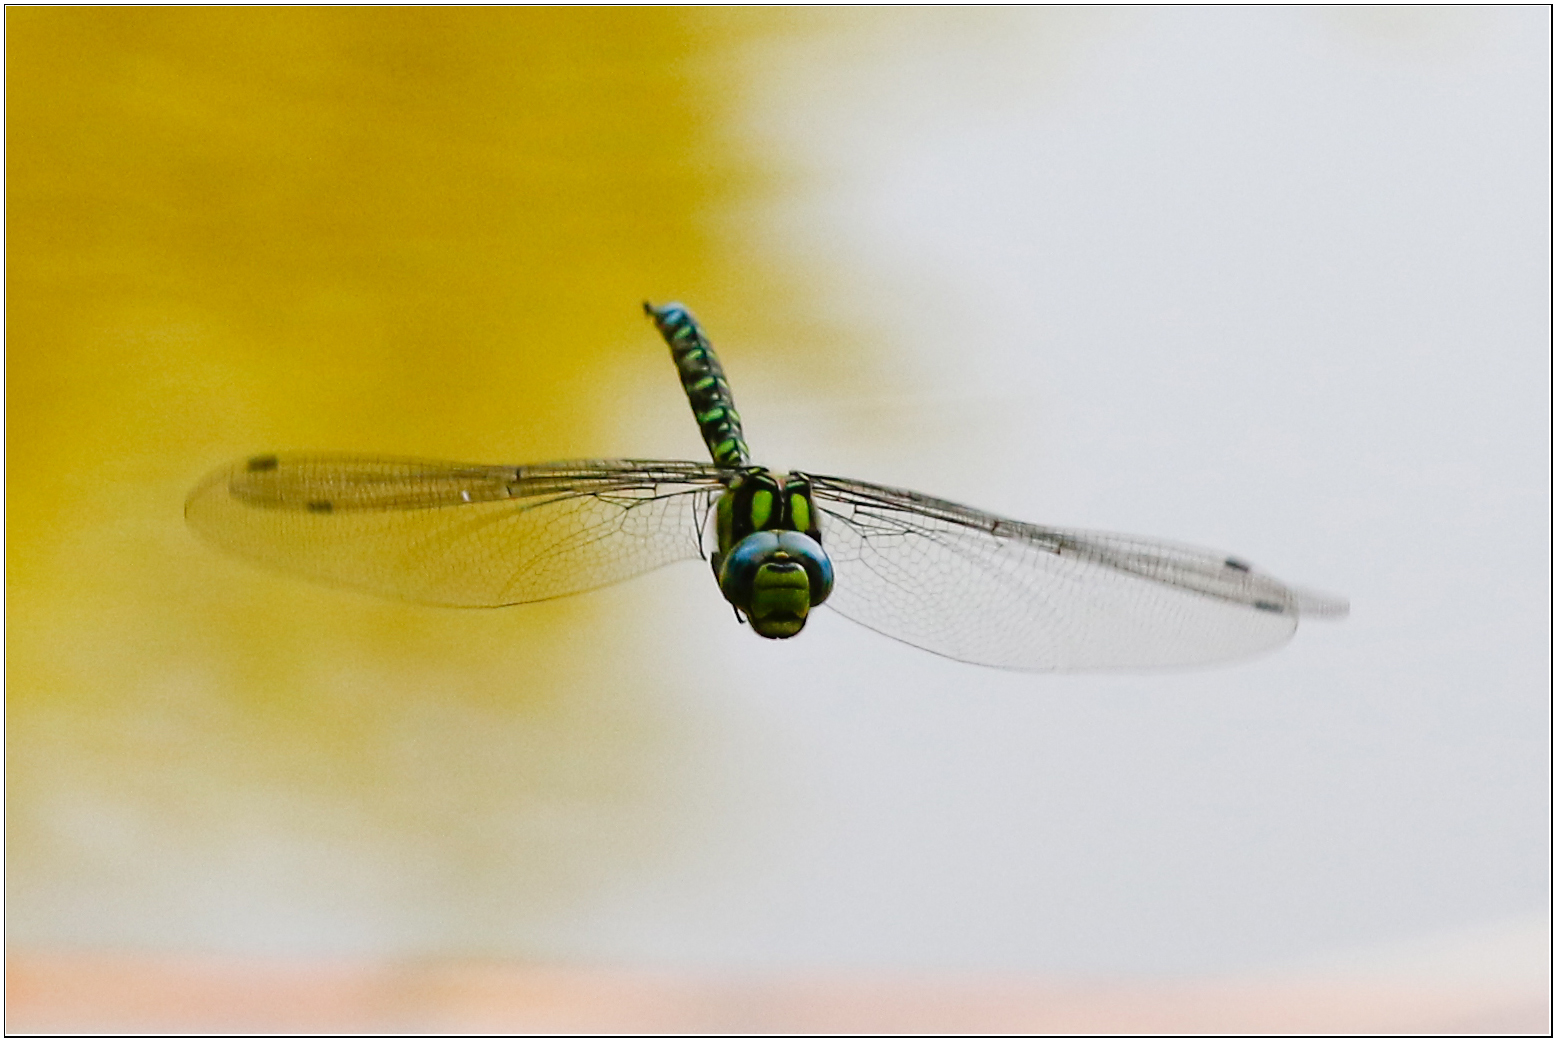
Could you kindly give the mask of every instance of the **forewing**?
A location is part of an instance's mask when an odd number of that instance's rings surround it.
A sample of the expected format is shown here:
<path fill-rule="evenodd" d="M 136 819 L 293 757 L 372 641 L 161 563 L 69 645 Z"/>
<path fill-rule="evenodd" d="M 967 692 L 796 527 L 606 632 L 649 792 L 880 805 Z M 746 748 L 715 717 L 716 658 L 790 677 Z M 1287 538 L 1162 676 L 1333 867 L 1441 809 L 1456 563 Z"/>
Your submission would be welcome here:
<path fill-rule="evenodd" d="M 893 638 L 962 661 L 1027 670 L 1064 670 L 1191 665 L 1241 657 L 1282 643 L 1294 632 L 1300 614 L 1343 615 L 1346 602 L 1295 590 L 1221 553 L 1129 536 L 1056 529 L 1010 520 L 921 494 L 846 479 L 812 476 L 824 547 L 835 564 L 836 582 L 827 605 L 849 618 Z"/>
<path fill-rule="evenodd" d="M 282 454 L 252 458 L 209 475 L 189 494 L 184 514 L 193 531 L 225 550 L 294 575 L 410 601 L 447 606 L 499 606 L 547 599 L 608 585 L 679 560 L 701 557 L 700 533 L 712 501 L 722 489 L 720 472 L 712 466 L 671 461 L 579 461 L 512 467 L 341 455 Z"/>

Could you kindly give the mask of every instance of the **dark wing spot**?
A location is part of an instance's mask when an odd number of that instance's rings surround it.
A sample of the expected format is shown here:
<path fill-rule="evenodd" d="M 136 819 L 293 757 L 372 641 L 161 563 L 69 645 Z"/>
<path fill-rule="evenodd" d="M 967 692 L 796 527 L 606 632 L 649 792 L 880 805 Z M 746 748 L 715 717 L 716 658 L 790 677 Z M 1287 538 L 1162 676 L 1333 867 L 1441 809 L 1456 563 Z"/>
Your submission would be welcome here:
<path fill-rule="evenodd" d="M 275 470 L 279 463 L 277 455 L 264 455 L 250 458 L 247 462 L 246 469 L 250 472 L 259 472 Z"/>
<path fill-rule="evenodd" d="M 1269 612 L 1281 613 L 1283 610 L 1283 606 L 1277 603 L 1261 600 L 1263 601 L 1255 601 L 1253 604 L 1256 609 Z"/>
<path fill-rule="evenodd" d="M 1235 558 L 1229 557 L 1225 562 L 1225 567 L 1238 571 L 1247 573 L 1251 571 L 1251 566 L 1247 563 Z"/>
<path fill-rule="evenodd" d="M 314 513 L 330 513 L 333 509 L 333 505 L 331 501 L 325 500 L 316 500 L 307 502 L 307 510 Z"/>

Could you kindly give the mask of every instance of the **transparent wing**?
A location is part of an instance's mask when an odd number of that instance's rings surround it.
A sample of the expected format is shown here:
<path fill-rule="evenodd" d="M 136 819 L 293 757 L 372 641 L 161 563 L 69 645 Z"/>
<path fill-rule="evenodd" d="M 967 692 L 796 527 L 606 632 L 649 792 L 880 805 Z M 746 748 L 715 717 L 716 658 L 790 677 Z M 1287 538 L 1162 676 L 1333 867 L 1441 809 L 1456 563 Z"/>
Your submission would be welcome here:
<path fill-rule="evenodd" d="M 1225 554 L 1134 537 L 1050 528 L 1006 519 L 917 493 L 850 480 L 811 475 L 825 548 L 834 562 L 836 581 L 828 606 L 855 621 L 888 636 L 960 661 L 1027 670 L 1064 670 L 1189 665 L 1241 657 L 1279 644 L 1292 635 L 1300 615 L 1346 615 L 1346 601 L 1297 591 Z"/>
<path fill-rule="evenodd" d="M 608 585 L 676 561 L 701 557 L 700 535 L 711 504 L 722 490 L 721 472 L 711 465 L 666 461 L 579 461 L 512 467 L 341 455 L 282 455 L 254 457 L 208 476 L 189 494 L 184 515 L 194 531 L 219 547 L 262 564 L 311 579 L 411 601 L 448 606 L 499 606 L 547 599 Z"/>

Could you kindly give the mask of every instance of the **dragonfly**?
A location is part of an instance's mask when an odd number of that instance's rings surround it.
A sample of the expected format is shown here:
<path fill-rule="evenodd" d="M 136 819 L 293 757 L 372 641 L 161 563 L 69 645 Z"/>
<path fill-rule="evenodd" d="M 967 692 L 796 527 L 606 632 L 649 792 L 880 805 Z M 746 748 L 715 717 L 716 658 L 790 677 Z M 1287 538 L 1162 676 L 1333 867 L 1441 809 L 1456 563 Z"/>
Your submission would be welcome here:
<path fill-rule="evenodd" d="M 1192 666 L 1246 657 L 1286 642 L 1302 617 L 1341 618 L 1349 612 L 1346 600 L 1291 587 L 1226 553 L 1141 537 L 1046 526 L 1015 520 L 910 490 L 809 472 L 772 470 L 752 463 L 728 381 L 707 335 L 685 306 L 645 303 L 644 309 L 666 342 L 712 462 L 607 458 L 507 466 L 332 453 L 268 453 L 249 457 L 206 476 L 188 496 L 184 515 L 194 532 L 218 547 L 265 566 L 315 581 L 437 607 L 499 607 L 540 601 L 596 590 L 686 559 L 705 561 L 738 620 L 766 639 L 794 639 L 821 605 L 897 641 L 962 662 L 1034 672 Z"/>

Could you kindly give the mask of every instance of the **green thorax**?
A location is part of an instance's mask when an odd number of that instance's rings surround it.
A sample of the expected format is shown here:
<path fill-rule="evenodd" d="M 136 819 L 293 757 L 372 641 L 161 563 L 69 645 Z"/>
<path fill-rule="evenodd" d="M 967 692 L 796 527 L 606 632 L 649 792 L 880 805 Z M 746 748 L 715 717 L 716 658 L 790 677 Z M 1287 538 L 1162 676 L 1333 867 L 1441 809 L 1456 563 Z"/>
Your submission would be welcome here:
<path fill-rule="evenodd" d="M 818 529 L 810 479 L 798 474 L 784 474 L 758 467 L 751 467 L 732 483 L 720 497 L 716 507 L 717 548 L 710 561 L 718 576 L 723 558 L 735 546 L 748 536 L 758 531 L 792 531 L 804 533 L 820 544 L 822 538 Z"/>
<path fill-rule="evenodd" d="M 669 346 L 682 384 L 714 462 L 721 467 L 742 468 L 749 465 L 749 452 L 743 437 L 740 419 L 721 365 L 711 345 L 694 318 L 682 305 L 673 303 L 658 308 L 646 302 L 644 306 Z"/>

